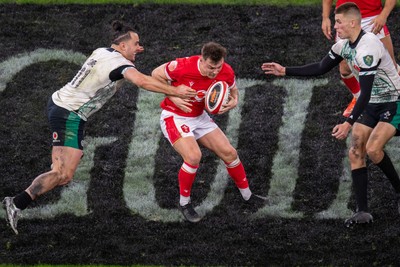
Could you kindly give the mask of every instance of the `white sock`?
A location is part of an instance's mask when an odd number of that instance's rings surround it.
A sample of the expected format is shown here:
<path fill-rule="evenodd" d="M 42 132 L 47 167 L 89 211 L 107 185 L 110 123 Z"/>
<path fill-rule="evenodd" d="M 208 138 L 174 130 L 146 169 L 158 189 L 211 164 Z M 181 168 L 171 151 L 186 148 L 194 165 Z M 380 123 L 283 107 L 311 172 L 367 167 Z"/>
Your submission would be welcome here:
<path fill-rule="evenodd" d="M 241 189 L 239 187 L 239 190 L 244 200 L 246 201 L 250 199 L 252 193 L 250 189 L 249 188 L 248 186 L 247 188 Z"/>
<path fill-rule="evenodd" d="M 190 197 L 191 196 L 187 197 L 180 195 L 180 206 L 184 206 L 190 203 Z"/>

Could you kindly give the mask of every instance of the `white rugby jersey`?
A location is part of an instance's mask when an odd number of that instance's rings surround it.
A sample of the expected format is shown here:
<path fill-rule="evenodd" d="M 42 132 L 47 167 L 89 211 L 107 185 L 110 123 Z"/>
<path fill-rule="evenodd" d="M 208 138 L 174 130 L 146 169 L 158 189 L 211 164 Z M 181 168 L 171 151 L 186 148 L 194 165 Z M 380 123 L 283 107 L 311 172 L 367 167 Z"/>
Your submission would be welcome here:
<path fill-rule="evenodd" d="M 394 102 L 399 98 L 400 92 L 400 77 L 387 50 L 377 36 L 372 33 L 365 32 L 351 45 L 348 39 L 340 40 L 332 46 L 332 51 L 336 54 L 344 58 L 351 69 L 358 80 L 360 75 L 375 75 L 371 93 L 370 103 Z M 330 51 L 329 55 L 333 60 L 336 56 Z"/>
<path fill-rule="evenodd" d="M 52 94 L 52 98 L 55 104 L 68 110 L 76 112 L 82 119 L 86 121 L 88 117 L 97 111 L 114 95 L 117 90 L 115 84 L 117 80 L 123 79 L 123 73 L 127 68 L 134 67 L 134 64 L 123 56 L 117 51 L 112 48 L 97 48 L 85 62 L 80 70 L 70 82 L 60 89 Z"/>

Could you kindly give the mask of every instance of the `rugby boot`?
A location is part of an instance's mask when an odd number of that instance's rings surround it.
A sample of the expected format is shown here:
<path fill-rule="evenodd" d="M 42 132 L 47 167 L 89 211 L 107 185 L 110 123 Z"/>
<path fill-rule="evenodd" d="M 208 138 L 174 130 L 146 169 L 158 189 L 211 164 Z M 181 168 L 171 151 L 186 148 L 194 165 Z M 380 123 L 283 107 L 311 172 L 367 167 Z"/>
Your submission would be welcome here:
<path fill-rule="evenodd" d="M 353 214 L 349 219 L 345 220 L 345 223 L 344 223 L 346 227 L 352 227 L 357 224 L 366 224 L 371 223 L 373 222 L 373 218 L 371 214 L 367 212 L 361 211 Z"/>
<path fill-rule="evenodd" d="M 191 222 L 192 223 L 196 223 L 200 221 L 201 219 L 201 218 L 198 214 L 194 209 L 191 203 L 189 203 L 183 206 L 179 205 L 179 209 L 187 221 Z"/>
<path fill-rule="evenodd" d="M 18 218 L 19 220 L 21 210 L 16 207 L 13 200 L 15 198 L 11 197 L 5 197 L 3 201 L 3 205 L 5 210 L 6 210 L 6 219 L 10 226 L 17 235 L 18 233 L 17 226 Z"/>
<path fill-rule="evenodd" d="M 255 194 L 252 193 L 250 197 L 247 201 L 244 201 L 245 205 L 245 208 L 253 212 L 256 211 L 264 206 L 269 204 L 269 199 L 266 197 Z"/>
<path fill-rule="evenodd" d="M 356 96 L 355 98 L 354 96 L 352 100 L 344 111 L 343 114 L 343 116 L 347 118 L 348 117 L 352 114 L 351 113 L 353 110 L 357 100 Z"/>

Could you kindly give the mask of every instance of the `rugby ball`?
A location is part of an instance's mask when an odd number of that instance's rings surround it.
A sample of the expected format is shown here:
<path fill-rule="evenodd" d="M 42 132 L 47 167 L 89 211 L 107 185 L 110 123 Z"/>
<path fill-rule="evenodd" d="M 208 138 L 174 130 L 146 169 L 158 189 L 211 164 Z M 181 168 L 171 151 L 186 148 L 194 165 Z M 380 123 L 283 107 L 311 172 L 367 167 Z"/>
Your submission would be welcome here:
<path fill-rule="evenodd" d="M 230 92 L 229 87 L 227 83 L 223 81 L 218 81 L 210 86 L 207 91 L 205 97 L 205 107 L 208 112 L 212 114 L 217 114 L 220 110 L 223 104 L 225 104 L 229 101 L 228 97 Z"/>

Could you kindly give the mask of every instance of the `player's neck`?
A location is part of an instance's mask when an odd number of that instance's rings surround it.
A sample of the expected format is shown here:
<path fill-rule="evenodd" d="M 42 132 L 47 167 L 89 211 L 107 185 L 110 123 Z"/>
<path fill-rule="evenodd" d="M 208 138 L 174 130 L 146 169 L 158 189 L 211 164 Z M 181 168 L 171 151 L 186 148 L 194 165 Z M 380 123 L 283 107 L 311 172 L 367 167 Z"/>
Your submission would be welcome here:
<path fill-rule="evenodd" d="M 198 68 L 199 71 L 202 76 L 208 76 L 202 71 L 201 67 L 201 64 L 200 59 L 199 59 L 197 64 Z"/>
<path fill-rule="evenodd" d="M 360 35 L 362 31 L 362 29 L 360 28 L 356 28 L 358 29 L 354 29 L 354 31 L 351 35 L 349 39 L 350 43 L 352 44 L 356 42 Z"/>

